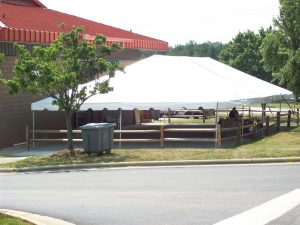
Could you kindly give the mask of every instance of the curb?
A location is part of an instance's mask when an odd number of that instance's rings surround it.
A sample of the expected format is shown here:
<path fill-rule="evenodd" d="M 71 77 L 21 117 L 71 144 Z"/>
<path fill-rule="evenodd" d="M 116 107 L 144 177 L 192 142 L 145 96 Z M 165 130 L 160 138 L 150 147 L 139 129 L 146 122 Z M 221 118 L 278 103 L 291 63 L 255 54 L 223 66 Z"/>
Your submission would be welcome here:
<path fill-rule="evenodd" d="M 214 160 L 190 160 L 168 161 L 152 161 L 130 162 L 103 163 L 76 164 L 63 165 L 47 166 L 36 167 L 14 168 L 0 168 L 0 173 L 24 172 L 45 171 L 73 170 L 82 169 L 105 168 L 111 168 L 134 167 L 138 167 L 161 166 L 178 166 L 201 165 L 218 165 L 225 164 L 223 165 L 236 164 L 251 164 L 274 163 L 291 163 L 300 162 L 300 157 L 283 157 L 281 158 L 265 158 L 243 159 L 236 159 Z"/>
<path fill-rule="evenodd" d="M 41 215 L 24 212 L 14 210 L 4 209 L 0 209 L 0 213 L 8 215 L 14 217 L 19 218 L 26 221 L 30 222 L 37 225 L 75 225 L 75 224 L 54 218 L 46 216 L 41 216 Z"/>

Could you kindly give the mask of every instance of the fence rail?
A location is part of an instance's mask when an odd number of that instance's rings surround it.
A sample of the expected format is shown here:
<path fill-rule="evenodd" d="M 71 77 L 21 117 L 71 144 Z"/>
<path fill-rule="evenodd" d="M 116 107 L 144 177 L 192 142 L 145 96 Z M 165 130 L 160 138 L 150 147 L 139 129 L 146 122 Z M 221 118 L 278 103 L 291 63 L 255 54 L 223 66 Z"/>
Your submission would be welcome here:
<path fill-rule="evenodd" d="M 164 112 L 162 117 L 168 119 L 168 122 L 171 123 L 171 119 L 174 118 L 191 118 L 191 117 L 200 119 L 202 118 L 204 124 L 206 120 L 211 118 L 215 118 L 215 110 L 211 109 L 168 109 L 170 110 Z M 280 116 L 289 116 L 293 115 L 297 118 L 293 120 L 296 120 L 297 126 L 299 126 L 299 108 L 291 110 L 280 110 L 279 112 L 275 111 L 272 111 L 271 108 L 267 108 L 264 110 L 254 109 L 250 107 L 247 107 L 243 108 L 237 108 L 237 110 L 242 111 L 249 117 L 254 114 L 261 114 L 261 116 L 265 118 L 267 114 L 271 114 L 275 118 L 279 115 L 275 115 L 279 113 L 280 113 Z M 225 113 L 229 114 L 230 110 L 228 109 L 218 109 L 218 113 Z M 188 112 L 187 115 L 183 113 Z"/>
<path fill-rule="evenodd" d="M 114 138 L 112 141 L 122 143 L 130 142 L 145 143 L 156 142 L 160 143 L 160 147 L 164 148 L 166 142 L 202 142 L 215 143 L 217 147 L 221 147 L 224 141 L 236 139 L 236 143 L 240 144 L 243 137 L 251 136 L 256 139 L 258 133 L 260 133 L 267 136 L 275 131 L 280 131 L 281 124 L 286 123 L 287 127 L 290 127 L 291 122 L 296 122 L 299 126 L 299 109 L 295 119 L 291 118 L 292 113 L 290 110 L 286 113 L 277 112 L 276 118 L 272 119 L 268 116 L 255 124 L 247 124 L 243 125 L 239 123 L 238 126 L 232 127 L 222 127 L 219 125 L 213 128 L 166 128 L 165 125 L 161 125 L 159 129 L 129 130 L 114 130 L 115 137 L 119 136 L 119 138 Z M 40 142 L 66 142 L 68 138 L 37 138 L 36 136 L 40 134 L 67 134 L 67 130 L 30 130 L 28 125 L 26 128 L 26 141 L 28 151 L 31 143 Z M 214 134 L 213 137 L 206 138 L 200 137 L 171 137 L 169 136 L 175 133 L 197 133 Z M 149 134 L 159 134 L 159 137 L 155 138 L 121 138 L 121 134 L 143 134 L 146 136 Z M 72 132 L 78 136 L 81 135 L 81 130 L 73 130 Z M 76 138 L 73 139 L 74 142 L 83 142 L 82 138 Z M 228 133 L 235 133 L 230 136 L 225 135 Z M 32 134 L 32 138 L 30 138 L 30 134 Z M 247 130 L 247 132 L 243 131 Z"/>

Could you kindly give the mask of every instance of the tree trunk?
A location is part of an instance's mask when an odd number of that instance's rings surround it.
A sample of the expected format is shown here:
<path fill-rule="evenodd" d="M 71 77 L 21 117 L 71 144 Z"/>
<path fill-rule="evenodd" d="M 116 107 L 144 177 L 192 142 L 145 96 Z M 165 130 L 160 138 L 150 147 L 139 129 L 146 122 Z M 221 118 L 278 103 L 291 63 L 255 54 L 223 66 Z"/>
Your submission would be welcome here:
<path fill-rule="evenodd" d="M 71 156 L 74 156 L 75 154 L 73 143 L 73 139 L 72 126 L 71 118 L 72 114 L 71 112 L 66 112 L 65 115 L 66 119 L 67 131 L 67 138 L 68 140 L 67 145 L 67 149 L 68 149 Z"/>

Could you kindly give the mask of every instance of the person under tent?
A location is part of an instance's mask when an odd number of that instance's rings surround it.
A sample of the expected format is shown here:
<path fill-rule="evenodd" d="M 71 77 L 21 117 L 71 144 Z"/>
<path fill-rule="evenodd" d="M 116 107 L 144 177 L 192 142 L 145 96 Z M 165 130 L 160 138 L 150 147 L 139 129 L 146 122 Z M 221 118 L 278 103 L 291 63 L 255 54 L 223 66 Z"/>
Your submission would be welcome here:
<path fill-rule="evenodd" d="M 229 114 L 229 118 L 235 120 L 237 120 L 239 117 L 239 113 L 236 109 L 236 107 L 233 107 Z"/>

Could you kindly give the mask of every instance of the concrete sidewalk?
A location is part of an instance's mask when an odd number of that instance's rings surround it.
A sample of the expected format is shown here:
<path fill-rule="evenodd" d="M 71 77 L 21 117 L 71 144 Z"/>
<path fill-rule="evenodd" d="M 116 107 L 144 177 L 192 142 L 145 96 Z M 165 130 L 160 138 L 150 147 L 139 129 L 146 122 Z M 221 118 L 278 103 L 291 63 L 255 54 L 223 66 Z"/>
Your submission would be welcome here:
<path fill-rule="evenodd" d="M 201 165 L 209 165 L 232 164 L 246 164 L 269 163 L 296 163 L 300 162 L 300 157 L 282 157 L 280 158 L 260 158 L 238 159 L 233 159 L 201 160 L 187 160 L 165 161 L 149 161 L 127 162 L 101 163 L 74 164 L 66 165 L 42 166 L 38 167 L 18 168 L 0 168 L 0 172 L 23 172 L 38 171 L 73 170 L 80 169 L 103 168 L 130 167 L 165 166 L 178 166 Z M 26 158 L 32 156 L 40 156 L 52 154 L 58 151 L 65 149 L 67 143 L 38 143 L 33 150 L 33 147 L 28 151 L 25 145 L 22 145 L 9 148 L 1 149 L 0 152 L 0 164 L 4 164 L 18 161 Z M 80 144 L 76 144 L 75 148 L 82 147 Z"/>
<path fill-rule="evenodd" d="M 54 153 L 63 149 L 66 147 L 66 143 L 37 143 L 35 147 L 36 148 L 30 148 L 28 152 L 26 145 L 20 145 L 6 148 L 0 149 L 0 164 L 5 164 L 14 162 L 25 159 L 26 158 L 32 156 L 37 156 L 48 155 Z"/>

